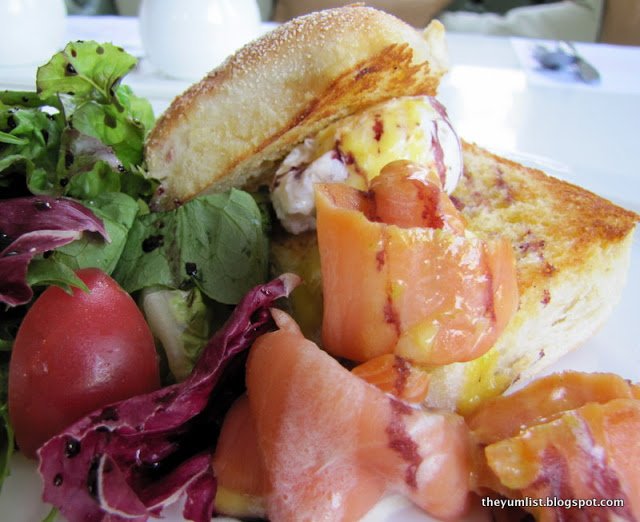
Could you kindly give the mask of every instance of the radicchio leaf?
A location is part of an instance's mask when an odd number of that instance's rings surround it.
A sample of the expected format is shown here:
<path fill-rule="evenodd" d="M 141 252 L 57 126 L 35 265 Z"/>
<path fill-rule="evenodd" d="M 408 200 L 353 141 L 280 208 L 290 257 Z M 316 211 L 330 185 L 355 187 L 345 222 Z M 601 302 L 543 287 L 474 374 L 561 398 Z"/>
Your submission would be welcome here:
<path fill-rule="evenodd" d="M 26 280 L 28 265 L 34 256 L 67 244 L 79 238 L 84 231 L 97 232 L 108 241 L 109 237 L 102 221 L 98 218 L 86 207 L 68 198 L 55 198 L 47 196 L 39 196 L 0 200 L 0 302 L 13 306 L 27 303 L 32 297 L 33 293 Z"/>
<path fill-rule="evenodd" d="M 44 482 L 43 499 L 57 507 L 69 521 L 145 521 L 151 516 L 158 516 L 165 507 L 185 497 L 183 515 L 186 520 L 208 522 L 212 518 L 216 484 L 210 464 L 210 451 L 215 439 L 216 423 L 220 422 L 216 403 L 219 399 L 216 393 L 225 369 L 236 356 L 250 347 L 256 338 L 274 327 L 268 310 L 278 298 L 286 296 L 298 283 L 298 277 L 286 274 L 266 284 L 255 287 L 240 302 L 223 328 L 212 337 L 190 376 L 184 382 L 107 406 L 81 419 L 43 445 L 38 452 L 40 463 L 39 470 Z"/>

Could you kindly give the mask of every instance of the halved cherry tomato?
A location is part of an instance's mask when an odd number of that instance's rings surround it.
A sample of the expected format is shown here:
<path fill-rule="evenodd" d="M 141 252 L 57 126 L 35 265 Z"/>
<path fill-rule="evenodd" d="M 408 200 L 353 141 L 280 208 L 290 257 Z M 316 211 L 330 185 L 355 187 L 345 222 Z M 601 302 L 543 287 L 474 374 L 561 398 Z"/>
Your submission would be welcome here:
<path fill-rule="evenodd" d="M 12 352 L 9 375 L 9 413 L 19 447 L 26 456 L 34 457 L 37 449 L 47 440 L 84 415 L 107 404 L 156 389 L 160 386 L 158 362 L 152 335 L 141 313 L 133 300 L 114 280 L 101 270 L 90 268 L 76 272 L 89 289 L 90 293 L 75 288 L 71 295 L 52 285 L 36 300 L 22 322 Z"/>

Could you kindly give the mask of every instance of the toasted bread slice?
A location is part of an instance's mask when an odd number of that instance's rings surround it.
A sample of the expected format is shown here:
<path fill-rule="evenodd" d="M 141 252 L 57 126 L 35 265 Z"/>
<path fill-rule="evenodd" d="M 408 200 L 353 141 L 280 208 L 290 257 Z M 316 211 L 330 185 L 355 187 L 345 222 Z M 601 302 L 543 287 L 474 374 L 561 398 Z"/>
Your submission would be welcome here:
<path fill-rule="evenodd" d="M 176 99 L 158 121 L 147 141 L 145 154 L 150 175 L 162 182 L 154 200 L 155 208 L 170 208 L 206 191 L 223 191 L 233 187 L 247 187 L 251 182 L 273 173 L 273 162 L 281 159 L 296 145 L 333 121 L 371 105 L 401 95 L 434 95 L 441 77 L 447 70 L 447 55 L 443 26 L 435 21 L 422 33 L 389 14 L 359 5 L 311 13 L 287 23 L 245 47 Z"/>
<path fill-rule="evenodd" d="M 633 231 L 639 216 L 583 189 L 495 155 L 473 144 L 463 143 L 464 175 L 451 198 L 467 219 L 469 228 L 481 237 L 504 236 L 512 242 L 516 256 L 520 302 L 518 311 L 496 344 L 483 356 L 473 361 L 448 365 L 432 370 L 427 405 L 469 412 L 484 399 L 501 393 L 517 380 L 531 377 L 592 336 L 604 322 L 619 299 L 628 271 Z M 309 233 L 301 236 L 288 235 L 275 238 L 272 248 L 273 263 L 276 269 L 296 271 L 309 281 L 292 294 L 293 312 L 298 316 L 307 335 L 319 341 L 322 301 L 319 295 L 317 248 L 313 248 L 316 235 Z"/>
<path fill-rule="evenodd" d="M 434 371 L 428 401 L 432 405 L 455 407 L 462 411 L 469 411 L 485 398 L 500 393 L 517 380 L 530 378 L 591 337 L 602 325 L 619 299 L 627 277 L 634 228 L 640 216 L 579 187 L 492 154 L 475 145 L 464 143 L 465 173 L 452 198 L 468 221 L 469 228 L 482 237 L 503 236 L 511 240 L 516 254 L 520 303 L 518 312 L 493 348 L 483 356 L 471 362 L 446 366 Z"/>

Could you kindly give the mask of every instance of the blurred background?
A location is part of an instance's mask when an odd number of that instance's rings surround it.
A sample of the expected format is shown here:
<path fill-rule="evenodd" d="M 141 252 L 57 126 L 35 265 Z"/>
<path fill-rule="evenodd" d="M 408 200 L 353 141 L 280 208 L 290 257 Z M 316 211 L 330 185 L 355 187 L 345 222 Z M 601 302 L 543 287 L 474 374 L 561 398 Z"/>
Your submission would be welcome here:
<path fill-rule="evenodd" d="M 578 41 L 599 42 L 627 45 L 640 45 L 640 0 L 564 0 L 560 1 L 536 0 L 373 0 L 365 3 L 392 13 L 417 27 L 423 27 L 435 16 L 443 22 L 448 31 L 455 32 L 518 36 L 552 39 L 565 39 Z M 354 1 L 308 0 L 257 0 L 262 20 L 282 22 L 299 15 L 325 8 L 346 5 Z M 69 14 L 137 16 L 141 0 L 65 0 Z"/>

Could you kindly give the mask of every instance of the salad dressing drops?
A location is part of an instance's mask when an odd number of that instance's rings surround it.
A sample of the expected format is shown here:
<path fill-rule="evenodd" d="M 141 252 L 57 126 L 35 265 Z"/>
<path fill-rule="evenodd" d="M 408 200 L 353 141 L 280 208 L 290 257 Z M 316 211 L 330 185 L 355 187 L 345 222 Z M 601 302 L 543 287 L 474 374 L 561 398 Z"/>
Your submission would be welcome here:
<path fill-rule="evenodd" d="M 164 245 L 164 235 L 152 235 L 143 240 L 142 245 L 142 249 L 145 253 L 149 253 L 158 248 Z"/>
<path fill-rule="evenodd" d="M 73 458 L 80 453 L 81 447 L 80 441 L 74 438 L 69 437 L 65 445 L 64 450 L 65 457 L 69 458 Z"/>
<path fill-rule="evenodd" d="M 191 277 L 195 277 L 198 273 L 197 264 L 193 262 L 188 262 L 186 263 L 185 264 L 185 271 L 187 275 Z"/>
<path fill-rule="evenodd" d="M 52 206 L 50 202 L 41 200 L 36 200 L 34 203 L 35 208 L 40 211 L 44 211 L 53 209 L 52 208 Z"/>
<path fill-rule="evenodd" d="M 12 238 L 3 232 L 0 232 L 0 251 L 4 250 L 7 247 L 13 242 L 13 238 Z"/>

